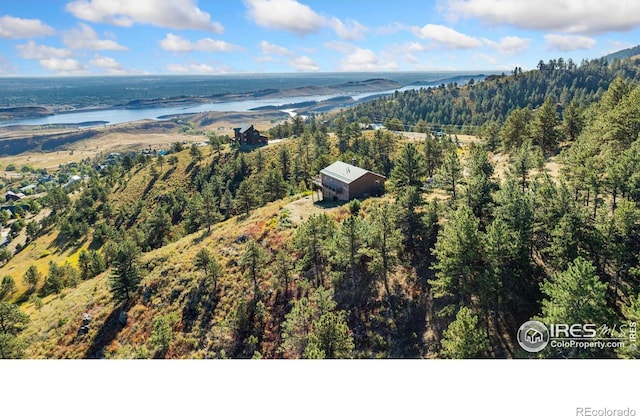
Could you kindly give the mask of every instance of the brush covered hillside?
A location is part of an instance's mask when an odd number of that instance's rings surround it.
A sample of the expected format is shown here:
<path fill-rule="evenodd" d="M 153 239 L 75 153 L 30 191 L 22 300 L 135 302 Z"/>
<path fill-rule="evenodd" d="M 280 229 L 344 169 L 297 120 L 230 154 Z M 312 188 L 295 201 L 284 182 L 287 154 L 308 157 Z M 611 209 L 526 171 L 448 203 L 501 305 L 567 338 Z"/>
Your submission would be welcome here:
<path fill-rule="evenodd" d="M 339 117 L 330 122 L 297 117 L 271 130 L 271 136 L 287 138 L 259 148 L 236 148 L 211 133 L 208 146 L 173 144 L 169 153 L 123 153 L 104 160 L 86 160 L 61 168 L 67 185 L 47 184 L 26 203 L 17 203 L 3 221 L 15 238 L 25 237 L 24 244 L 2 251 L 2 285 L 0 353 L 5 358 L 296 358 L 638 357 L 638 352 L 628 346 L 605 349 L 548 347 L 537 354 L 525 353 L 515 339 L 520 324 L 531 319 L 549 323 L 592 323 L 620 328 L 640 319 L 640 86 L 633 80 L 618 76 L 588 105 L 563 108 L 550 96 L 535 106 L 510 109 L 503 122 L 496 120 L 479 137 L 435 132 L 412 134 L 382 130 L 362 130 L 363 123 Z M 313 189 L 313 176 L 337 159 L 386 175 L 385 195 L 344 204 L 320 201 Z M 505 86 L 529 75 L 520 73 L 495 82 Z"/>

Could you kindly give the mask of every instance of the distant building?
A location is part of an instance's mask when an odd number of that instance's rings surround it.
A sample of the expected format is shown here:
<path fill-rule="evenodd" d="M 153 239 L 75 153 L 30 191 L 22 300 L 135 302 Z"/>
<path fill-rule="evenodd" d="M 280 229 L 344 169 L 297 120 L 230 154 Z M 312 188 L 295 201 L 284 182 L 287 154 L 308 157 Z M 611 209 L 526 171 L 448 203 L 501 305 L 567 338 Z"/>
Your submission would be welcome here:
<path fill-rule="evenodd" d="M 380 195 L 382 192 L 386 177 L 359 167 L 339 161 L 330 165 L 320 171 L 320 179 L 318 184 L 322 189 L 323 199 L 328 200 L 340 200 L 347 201 L 356 198 Z"/>
<path fill-rule="evenodd" d="M 25 186 L 19 189 L 21 193 L 27 193 L 27 192 L 36 188 L 36 186 L 35 184 L 31 184 L 26 186 Z"/>
<path fill-rule="evenodd" d="M 39 184 L 41 184 L 52 181 L 56 178 L 54 176 L 50 174 L 45 174 L 47 175 L 44 175 L 37 180 Z"/>
<path fill-rule="evenodd" d="M 78 175 L 74 175 L 70 177 L 68 181 L 63 187 L 65 187 L 65 188 L 71 185 L 76 182 L 80 181 L 82 178 Z"/>
<path fill-rule="evenodd" d="M 267 144 L 268 140 L 266 136 L 260 134 L 259 130 L 255 129 L 253 125 L 245 125 L 238 127 L 234 128 L 234 138 L 231 139 L 235 144 L 240 145 L 256 145 Z"/>
<path fill-rule="evenodd" d="M 7 191 L 5 194 L 5 199 L 7 202 L 12 201 L 18 201 L 23 199 L 24 197 L 25 199 L 25 194 L 23 193 L 15 193 L 11 191 Z"/>

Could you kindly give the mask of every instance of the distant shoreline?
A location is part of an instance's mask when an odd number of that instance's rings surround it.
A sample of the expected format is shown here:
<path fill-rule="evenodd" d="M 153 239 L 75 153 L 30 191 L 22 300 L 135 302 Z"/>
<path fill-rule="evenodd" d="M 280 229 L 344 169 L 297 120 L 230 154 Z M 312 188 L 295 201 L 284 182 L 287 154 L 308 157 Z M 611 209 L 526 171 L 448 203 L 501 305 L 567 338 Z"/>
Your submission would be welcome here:
<path fill-rule="evenodd" d="M 461 75 L 429 82 L 417 81 L 404 85 L 392 80 L 381 78 L 368 79 L 361 81 L 350 81 L 328 86 L 309 86 L 279 89 L 275 88 L 262 89 L 257 91 L 241 93 L 227 93 L 198 96 L 178 96 L 131 100 L 125 103 L 110 105 L 96 105 L 80 107 L 74 107 L 70 105 L 55 105 L 41 104 L 0 108 L 0 128 L 8 128 L 11 122 L 19 123 L 25 120 L 36 120 L 60 115 L 115 110 L 137 110 L 188 107 L 211 104 L 220 104 L 256 100 L 261 100 L 308 97 L 321 97 L 334 96 L 330 99 L 322 102 L 311 99 L 303 102 L 280 105 L 255 106 L 248 110 L 299 108 L 309 107 L 310 111 L 322 112 L 329 111 L 336 106 L 354 104 L 355 100 L 350 100 L 350 95 L 381 93 L 400 89 L 407 86 L 426 87 L 446 83 L 457 82 L 464 83 L 471 79 L 485 79 L 485 74 Z M 81 127 L 92 124 L 98 125 L 111 123 L 97 120 L 75 123 L 52 123 L 72 126 L 77 125 Z M 158 119 L 168 118 L 172 115 L 157 116 Z"/>

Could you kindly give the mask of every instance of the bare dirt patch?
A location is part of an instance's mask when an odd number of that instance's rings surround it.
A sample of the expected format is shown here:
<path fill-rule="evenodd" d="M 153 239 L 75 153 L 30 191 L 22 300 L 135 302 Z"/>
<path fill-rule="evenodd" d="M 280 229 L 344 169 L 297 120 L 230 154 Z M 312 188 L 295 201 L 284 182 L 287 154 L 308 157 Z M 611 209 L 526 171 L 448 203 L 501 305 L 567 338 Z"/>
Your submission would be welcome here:
<path fill-rule="evenodd" d="M 284 206 L 283 209 L 288 209 L 291 213 L 290 217 L 293 225 L 299 225 L 306 221 L 310 217 L 315 214 L 330 213 L 345 205 L 344 201 L 340 203 L 334 202 L 326 202 L 318 201 L 318 194 L 315 193 L 312 201 L 312 195 L 303 197 Z"/>

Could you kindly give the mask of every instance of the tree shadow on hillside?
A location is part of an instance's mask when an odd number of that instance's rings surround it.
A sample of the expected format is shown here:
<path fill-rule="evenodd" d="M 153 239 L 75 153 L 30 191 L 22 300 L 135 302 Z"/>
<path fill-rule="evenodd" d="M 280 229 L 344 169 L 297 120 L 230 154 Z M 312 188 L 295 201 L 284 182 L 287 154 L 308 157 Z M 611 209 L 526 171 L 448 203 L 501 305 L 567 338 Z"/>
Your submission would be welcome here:
<path fill-rule="evenodd" d="M 115 308 L 107 318 L 102 326 L 92 340 L 91 344 L 85 353 L 84 358 L 89 359 L 97 359 L 104 358 L 104 347 L 108 345 L 116 338 L 119 333 L 126 325 L 122 323 L 121 315 L 129 310 L 133 304 L 127 303 Z"/>
<path fill-rule="evenodd" d="M 144 190 L 142 195 L 142 199 L 144 199 L 153 187 L 157 180 L 159 176 L 160 175 L 153 175 L 151 178 L 151 179 Z"/>
<path fill-rule="evenodd" d="M 205 328 L 209 327 L 215 310 L 217 306 L 219 299 L 217 295 L 217 290 L 214 291 L 208 278 L 202 278 L 197 287 L 191 289 L 185 297 L 184 306 L 182 310 L 182 320 L 185 334 L 191 332 L 198 318 L 200 318 L 200 327 Z"/>
<path fill-rule="evenodd" d="M 173 166 L 173 167 L 165 172 L 162 177 L 162 180 L 165 181 L 170 177 L 173 172 L 175 172 L 176 168 L 176 166 Z"/>

